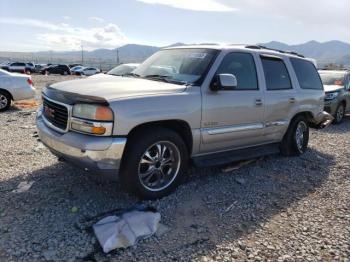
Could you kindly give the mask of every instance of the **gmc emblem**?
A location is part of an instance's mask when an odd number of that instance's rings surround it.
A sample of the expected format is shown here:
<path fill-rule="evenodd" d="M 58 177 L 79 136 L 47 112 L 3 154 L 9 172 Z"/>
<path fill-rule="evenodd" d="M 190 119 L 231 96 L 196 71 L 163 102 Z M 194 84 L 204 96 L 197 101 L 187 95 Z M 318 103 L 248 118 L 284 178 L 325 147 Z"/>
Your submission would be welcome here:
<path fill-rule="evenodd" d="M 44 115 L 48 116 L 49 117 L 54 118 L 54 116 L 55 110 L 50 108 L 49 107 L 45 105 L 44 108 Z"/>

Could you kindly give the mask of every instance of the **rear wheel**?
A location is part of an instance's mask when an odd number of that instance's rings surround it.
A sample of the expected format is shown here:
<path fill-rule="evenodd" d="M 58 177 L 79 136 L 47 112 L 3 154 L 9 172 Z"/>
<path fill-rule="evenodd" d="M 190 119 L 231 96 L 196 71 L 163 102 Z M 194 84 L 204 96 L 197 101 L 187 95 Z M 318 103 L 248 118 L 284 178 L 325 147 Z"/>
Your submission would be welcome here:
<path fill-rule="evenodd" d="M 292 120 L 286 133 L 282 141 L 280 146 L 280 150 L 283 155 L 290 156 L 297 156 L 303 154 L 306 150 L 308 145 L 309 139 L 309 127 L 306 119 L 302 116 L 297 116 Z"/>
<path fill-rule="evenodd" d="M 180 183 L 186 171 L 188 160 L 188 153 L 186 145 L 180 136 L 175 132 L 169 129 L 161 128 L 143 129 L 142 132 L 138 132 L 131 136 L 125 152 L 121 170 L 121 178 L 122 182 L 127 189 L 142 199 L 156 199 L 167 195 L 173 191 Z"/>
<path fill-rule="evenodd" d="M 345 107 L 343 103 L 339 104 L 337 108 L 334 116 L 334 120 L 333 123 L 336 124 L 340 124 L 342 122 L 345 115 Z"/>
<path fill-rule="evenodd" d="M 5 111 L 10 107 L 11 103 L 11 96 L 6 92 L 0 90 L 0 112 L 3 111 Z"/>

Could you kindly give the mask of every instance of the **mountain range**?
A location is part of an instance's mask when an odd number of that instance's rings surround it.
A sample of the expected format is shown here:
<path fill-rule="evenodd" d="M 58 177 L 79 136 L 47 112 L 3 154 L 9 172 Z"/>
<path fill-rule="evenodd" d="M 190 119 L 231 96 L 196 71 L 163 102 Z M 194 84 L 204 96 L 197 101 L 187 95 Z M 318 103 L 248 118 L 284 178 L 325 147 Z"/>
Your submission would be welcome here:
<path fill-rule="evenodd" d="M 323 42 L 311 41 L 303 44 L 295 45 L 289 45 L 281 42 L 274 41 L 260 44 L 267 47 L 287 51 L 293 51 L 302 54 L 307 57 L 313 58 L 317 60 L 320 67 L 321 66 L 330 63 L 342 64 L 350 68 L 350 44 L 339 41 L 333 41 Z M 119 62 L 123 63 L 128 62 L 141 62 L 161 48 L 162 47 L 134 44 L 129 44 L 113 49 L 98 49 L 91 51 L 83 51 L 84 61 L 98 63 L 117 63 L 119 58 Z M 0 62 L 3 60 L 14 60 L 18 59 L 31 61 L 46 62 L 50 61 L 59 62 L 77 62 L 82 60 L 82 51 L 64 51 L 60 52 L 56 51 L 48 51 L 27 53 L 21 52 L 0 52 Z M 170 46 L 185 45 L 182 43 L 176 43 Z"/>

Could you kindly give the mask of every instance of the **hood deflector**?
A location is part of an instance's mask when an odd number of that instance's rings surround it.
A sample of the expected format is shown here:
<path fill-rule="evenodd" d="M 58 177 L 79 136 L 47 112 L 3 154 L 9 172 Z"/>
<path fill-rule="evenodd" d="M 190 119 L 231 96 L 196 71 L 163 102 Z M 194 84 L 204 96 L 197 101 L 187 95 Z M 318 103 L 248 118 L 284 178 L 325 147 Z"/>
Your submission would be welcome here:
<path fill-rule="evenodd" d="M 104 98 L 96 96 L 80 95 L 82 94 L 73 93 L 65 91 L 58 90 L 49 86 L 46 86 L 41 93 L 51 99 L 65 104 L 72 105 L 79 103 L 96 104 L 108 106 L 110 104 Z"/>

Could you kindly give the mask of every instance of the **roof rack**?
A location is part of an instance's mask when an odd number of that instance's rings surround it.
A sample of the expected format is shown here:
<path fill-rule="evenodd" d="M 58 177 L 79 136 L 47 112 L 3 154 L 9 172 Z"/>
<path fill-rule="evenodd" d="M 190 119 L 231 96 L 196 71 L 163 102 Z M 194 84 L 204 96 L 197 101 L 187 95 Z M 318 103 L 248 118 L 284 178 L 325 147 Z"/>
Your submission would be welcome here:
<path fill-rule="evenodd" d="M 296 52 L 290 51 L 285 51 L 277 49 L 271 48 L 265 47 L 267 46 L 259 45 L 249 45 L 245 46 L 246 48 L 253 49 L 262 49 L 274 51 L 284 54 L 290 54 L 303 58 L 305 58 L 305 56 L 300 54 Z"/>

